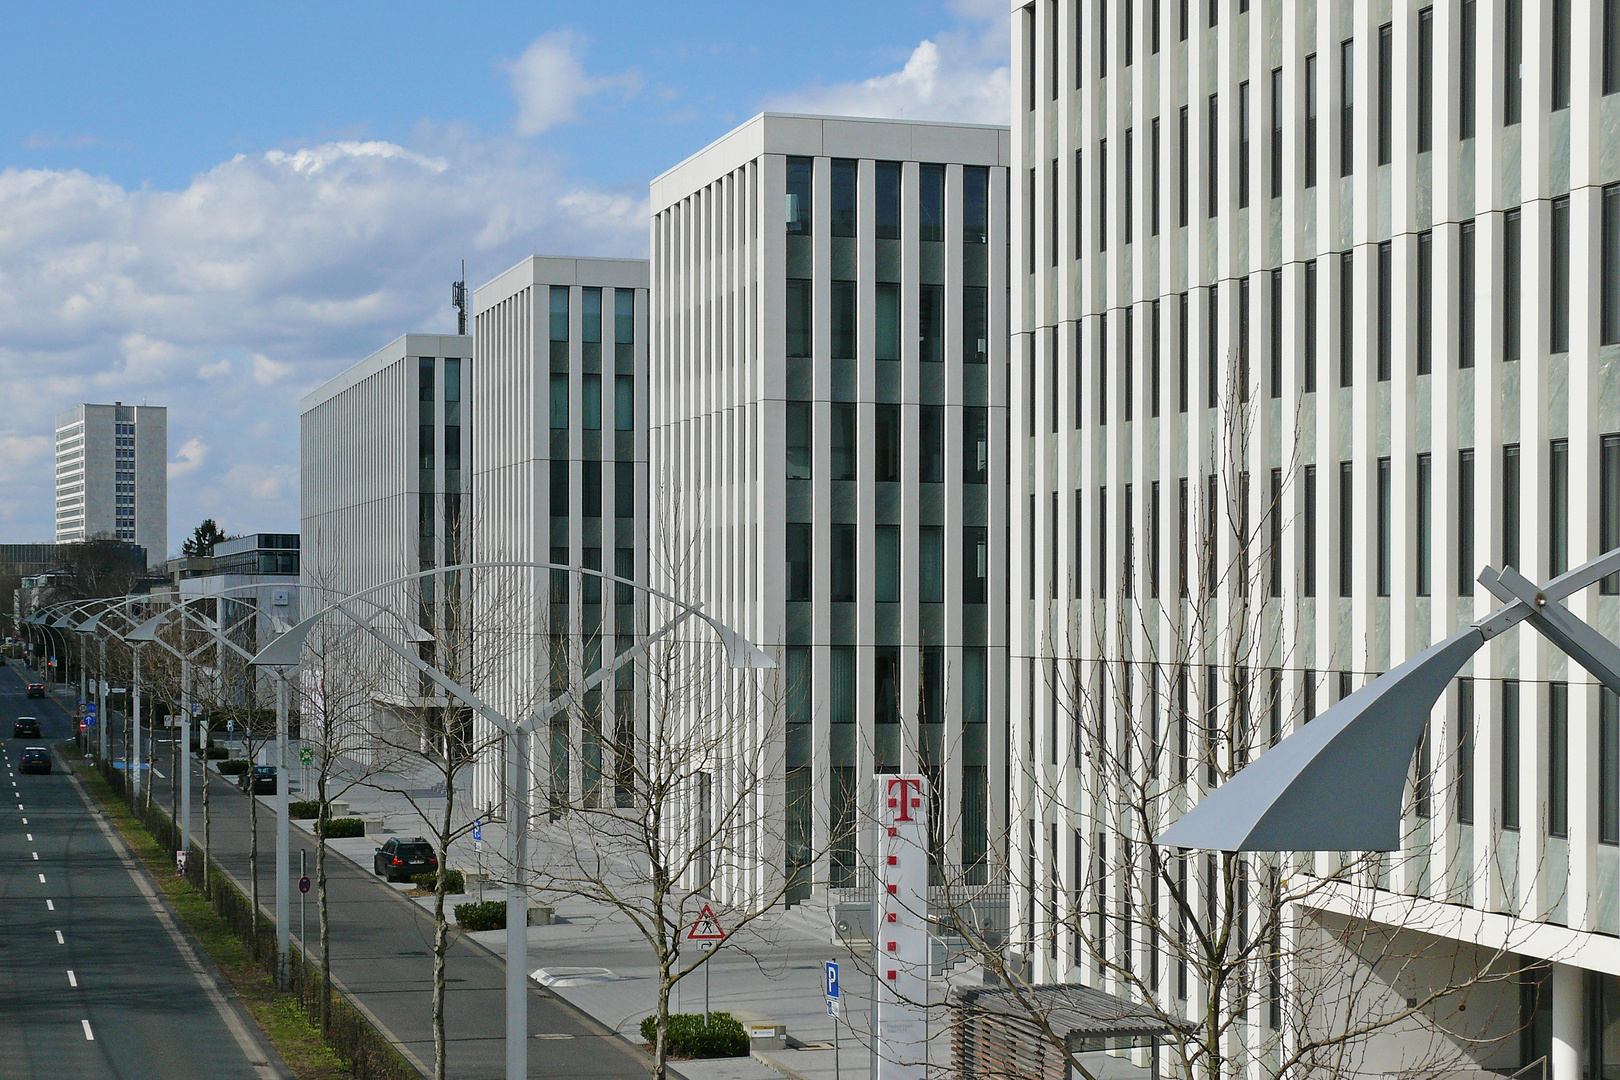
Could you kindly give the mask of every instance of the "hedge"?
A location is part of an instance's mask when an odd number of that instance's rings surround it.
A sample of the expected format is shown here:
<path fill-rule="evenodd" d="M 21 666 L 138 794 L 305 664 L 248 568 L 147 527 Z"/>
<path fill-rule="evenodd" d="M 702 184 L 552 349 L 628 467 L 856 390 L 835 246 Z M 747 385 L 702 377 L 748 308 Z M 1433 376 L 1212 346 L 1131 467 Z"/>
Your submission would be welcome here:
<path fill-rule="evenodd" d="M 225 747 L 217 747 L 211 746 L 206 748 L 205 755 L 206 760 L 214 760 L 223 761 L 229 758 L 229 749 Z"/>
<path fill-rule="evenodd" d="M 506 905 L 504 901 L 466 902 L 454 907 L 455 920 L 464 930 L 471 931 L 506 929 Z"/>
<path fill-rule="evenodd" d="M 217 769 L 223 775 L 240 775 L 246 772 L 249 767 L 249 763 L 246 759 L 222 760 Z"/>
<path fill-rule="evenodd" d="M 464 875 L 461 870 L 447 870 L 439 872 L 444 875 L 446 880 L 445 891 L 448 896 L 452 894 L 459 895 L 465 893 Z M 435 888 L 435 883 L 436 874 L 431 872 L 413 876 L 412 880 L 416 887 L 423 890 L 431 890 Z"/>
<path fill-rule="evenodd" d="M 741 1057 L 750 1054 L 750 1039 L 744 1026 L 727 1012 L 711 1012 L 709 1025 L 705 1025 L 703 1015 L 673 1014 L 669 1017 L 667 1050 L 670 1056 L 685 1058 Z M 657 1016 L 651 1015 L 643 1019 L 640 1030 L 643 1040 L 654 1045 L 657 1035 Z"/>
<path fill-rule="evenodd" d="M 288 806 L 288 815 L 290 820 L 302 820 L 313 819 L 319 816 L 320 805 L 318 800 L 290 800 Z"/>
<path fill-rule="evenodd" d="M 326 839 L 331 839 L 363 836 L 365 832 L 363 819 L 355 817 L 326 819 L 317 823 L 316 831 Z"/>

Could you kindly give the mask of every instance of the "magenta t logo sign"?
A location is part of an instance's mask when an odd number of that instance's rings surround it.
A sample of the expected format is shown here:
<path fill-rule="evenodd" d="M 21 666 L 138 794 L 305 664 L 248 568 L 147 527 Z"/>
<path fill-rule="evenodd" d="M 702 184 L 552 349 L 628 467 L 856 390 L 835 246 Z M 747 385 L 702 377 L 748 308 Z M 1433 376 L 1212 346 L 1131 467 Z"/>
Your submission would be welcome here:
<path fill-rule="evenodd" d="M 876 936 L 879 988 L 877 996 L 878 1080 L 921 1080 L 926 1056 L 929 944 L 927 932 L 928 888 L 927 778 L 919 775 L 881 775 L 876 778 L 879 830 L 876 849 L 879 888 Z"/>

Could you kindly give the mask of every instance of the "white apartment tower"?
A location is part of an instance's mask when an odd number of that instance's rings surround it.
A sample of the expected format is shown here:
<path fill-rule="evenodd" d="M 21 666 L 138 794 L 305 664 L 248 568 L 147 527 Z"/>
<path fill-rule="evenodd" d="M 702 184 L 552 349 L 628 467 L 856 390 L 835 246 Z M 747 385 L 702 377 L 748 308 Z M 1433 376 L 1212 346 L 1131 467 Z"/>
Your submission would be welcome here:
<path fill-rule="evenodd" d="M 583 567 L 640 582 L 647 574 L 647 359 L 648 263 L 642 260 L 535 256 L 524 260 L 475 291 L 471 407 L 480 419 L 471 444 L 476 508 L 470 536 L 472 559 Z M 493 684 L 479 689 L 506 715 L 520 716 L 540 700 L 567 692 L 577 677 L 591 675 L 645 634 L 646 604 L 634 588 L 589 575 L 535 571 L 516 578 L 530 585 L 516 599 L 534 633 L 534 651 L 510 670 L 549 672 L 550 686 L 521 686 L 495 665 Z M 626 664 L 604 686 L 582 691 L 575 706 L 556 716 L 533 745 L 536 806 L 631 806 L 635 788 L 633 776 L 618 769 L 617 755 L 632 753 L 637 745 L 637 701 L 646 695 L 633 664 Z M 478 801 L 497 801 L 494 775 L 480 774 Z"/>
<path fill-rule="evenodd" d="M 1203 988 L 1170 960 L 1167 936 L 1145 929 L 1180 887 L 1192 912 L 1259 904 L 1302 874 L 1327 878 L 1328 859 L 1225 861 L 1193 852 L 1158 879 L 1145 868 L 1146 841 L 1210 785 L 1344 695 L 1497 606 L 1475 579 L 1484 566 L 1514 565 L 1539 583 L 1620 543 L 1620 8 L 1593 0 L 1021 0 L 1012 4 L 1013 132 L 1010 714 L 1014 936 L 1037 981 L 1084 980 L 1197 1019 Z M 1411 950 L 1437 947 L 1462 969 L 1496 955 L 1542 966 L 1437 1005 L 1371 1042 L 1359 1068 L 1389 1071 L 1443 1025 L 1474 1066 L 1507 1072 L 1548 1054 L 1554 1080 L 1620 1075 L 1620 704 L 1526 625 L 1490 641 L 1441 700 L 1415 766 L 1403 848 L 1365 881 L 1327 886 L 1286 914 L 1293 934 L 1356 918 L 1355 898 L 1380 900 Z M 1267 972 L 1232 1030 L 1239 1044 L 1285 1046 L 1295 995 Z M 1432 963 L 1398 967 L 1350 949 L 1345 984 L 1374 970 L 1388 993 L 1372 1006 L 1420 1000 L 1448 974 Z M 1572 611 L 1620 637 L 1620 587 L 1578 593 Z M 1120 814 L 1124 790 L 1151 791 L 1154 823 Z"/>
<path fill-rule="evenodd" d="M 59 414 L 56 423 L 56 540 L 60 543 L 113 538 L 145 547 L 149 565 L 159 565 L 167 556 L 167 408 L 156 406 L 118 404 L 79 404 Z"/>
<path fill-rule="evenodd" d="M 932 776 L 943 863 L 981 881 L 995 873 L 1003 816 L 1005 653 L 1007 130 L 1003 128 L 763 114 L 656 178 L 651 186 L 650 448 L 656 553 L 669 529 L 699 538 L 697 566 L 652 566 L 652 582 L 695 602 L 773 656 L 781 676 L 755 712 L 781 766 L 758 801 L 757 835 L 738 841 L 756 857 L 717 888 L 754 896 L 788 882 L 789 904 L 815 896 L 830 905 L 863 880 L 876 772 L 924 772 Z"/>

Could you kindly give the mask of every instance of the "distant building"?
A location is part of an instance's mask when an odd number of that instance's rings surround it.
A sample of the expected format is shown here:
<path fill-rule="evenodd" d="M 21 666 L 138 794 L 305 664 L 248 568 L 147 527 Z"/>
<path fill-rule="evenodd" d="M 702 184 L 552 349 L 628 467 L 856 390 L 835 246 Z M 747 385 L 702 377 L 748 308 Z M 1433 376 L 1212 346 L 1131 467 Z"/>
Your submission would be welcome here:
<path fill-rule="evenodd" d="M 144 547 L 153 562 L 160 562 L 167 553 L 167 408 L 157 406 L 115 404 L 80 404 L 58 414 L 56 428 L 56 539 L 60 543 L 94 539 L 117 539 Z"/>
<path fill-rule="evenodd" d="M 55 567 L 57 547 L 54 543 L 22 543 L 18 544 L 0 544 L 0 574 L 16 574 L 23 576 L 44 574 Z"/>
<path fill-rule="evenodd" d="M 299 619 L 299 574 L 300 538 L 298 534 L 251 533 L 216 543 L 212 557 L 170 559 L 166 564 L 175 598 L 187 601 L 214 600 L 214 605 L 204 605 L 204 612 L 218 620 L 233 640 L 247 652 L 254 653 Z M 258 704 L 266 705 L 273 700 L 274 676 L 264 671 L 257 681 Z"/>

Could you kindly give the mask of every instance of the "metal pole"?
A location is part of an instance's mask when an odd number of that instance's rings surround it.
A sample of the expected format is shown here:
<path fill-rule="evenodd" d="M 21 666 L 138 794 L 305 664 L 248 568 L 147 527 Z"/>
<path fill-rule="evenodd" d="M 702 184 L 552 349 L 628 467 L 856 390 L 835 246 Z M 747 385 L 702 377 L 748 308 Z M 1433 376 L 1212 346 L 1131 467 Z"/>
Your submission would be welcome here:
<path fill-rule="evenodd" d="M 705 976 L 704 980 L 705 986 L 704 1002 L 705 1026 L 707 1028 L 711 1025 L 710 1008 L 710 969 L 711 963 L 705 960 L 704 967 Z"/>
<path fill-rule="evenodd" d="M 289 878 L 290 866 L 286 755 L 288 716 L 286 669 L 277 669 L 276 702 L 276 787 L 275 799 L 276 816 L 276 912 L 279 986 L 285 987 L 289 952 L 290 883 Z"/>
<path fill-rule="evenodd" d="M 835 1015 L 834 1020 L 834 1080 L 841 1080 L 839 1018 Z"/>
<path fill-rule="evenodd" d="M 300 889 L 300 942 L 301 952 L 307 963 L 307 934 L 306 905 L 307 893 Z M 307 876 L 307 849 L 301 847 L 300 854 L 300 884 L 302 884 L 302 879 Z"/>
<path fill-rule="evenodd" d="M 108 720 L 105 697 L 106 683 L 105 677 L 106 661 L 106 639 L 102 636 L 99 640 L 97 678 L 98 723 L 101 733 L 100 740 L 103 759 L 107 758 L 109 749 Z"/>
<path fill-rule="evenodd" d="M 529 809 L 528 764 L 529 733 L 518 729 L 508 736 L 506 770 L 507 844 L 511 865 L 507 896 L 506 973 L 506 1080 L 528 1080 L 527 970 L 527 883 L 525 874 Z"/>
<path fill-rule="evenodd" d="M 140 690 L 140 646 L 136 645 L 132 647 L 132 692 L 133 714 L 129 722 L 133 725 L 132 776 L 132 789 L 137 805 L 140 798 L 141 755 Z"/>
<path fill-rule="evenodd" d="M 192 785 L 191 781 L 190 744 L 192 717 L 191 713 L 190 670 L 189 659 L 181 658 L 182 699 L 182 749 L 180 769 L 182 777 L 177 779 L 181 784 L 180 837 L 181 850 L 189 852 L 190 844 L 191 797 Z"/>

